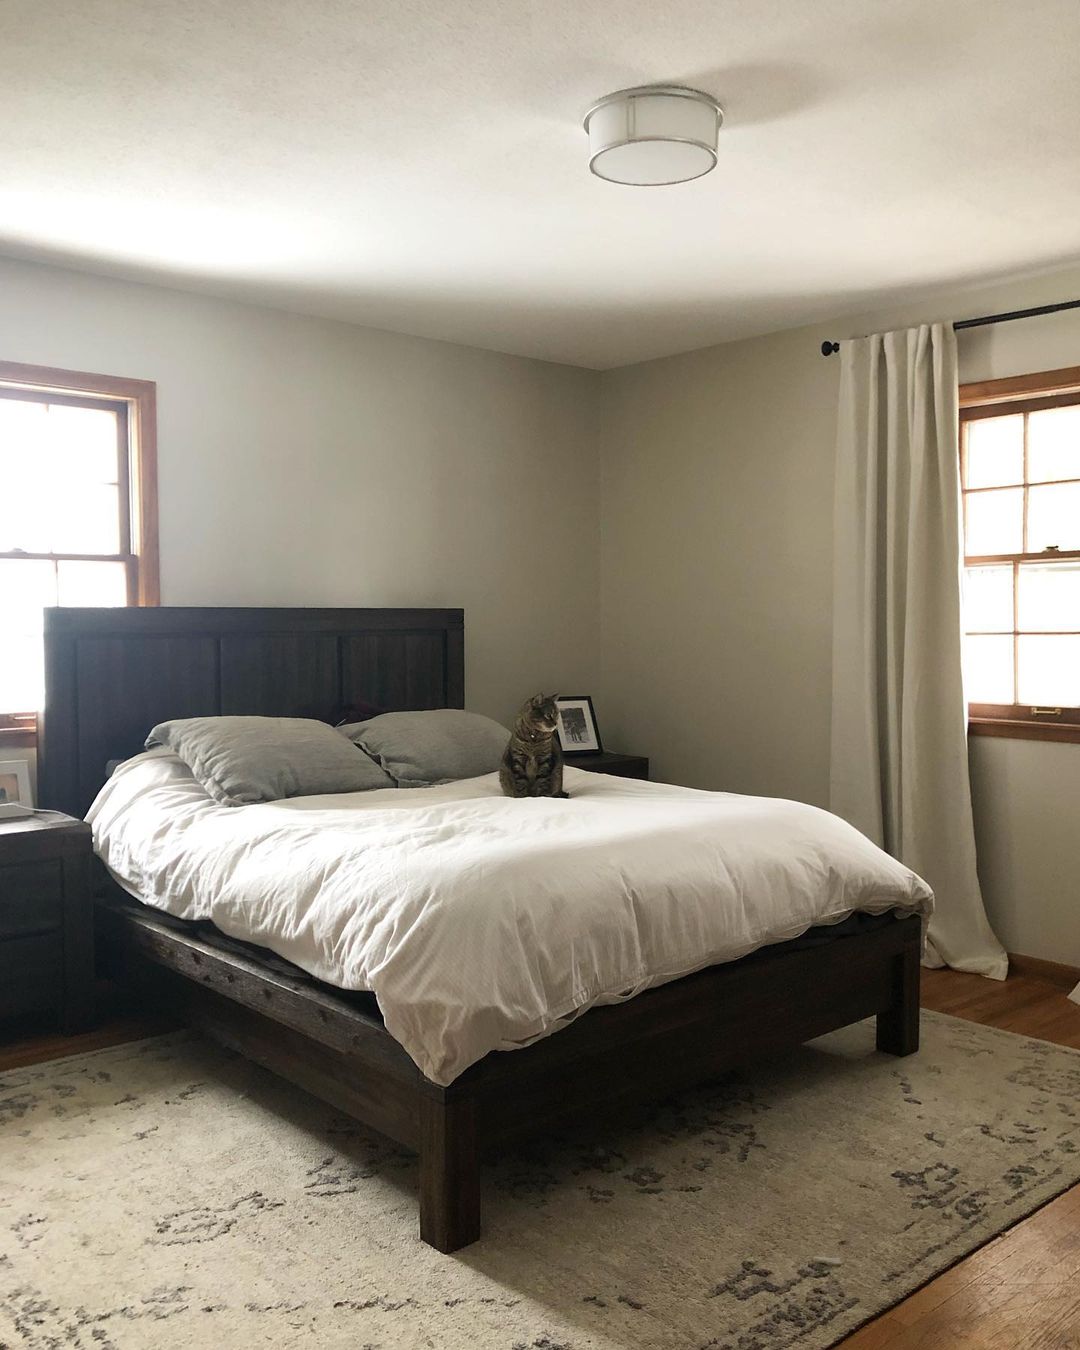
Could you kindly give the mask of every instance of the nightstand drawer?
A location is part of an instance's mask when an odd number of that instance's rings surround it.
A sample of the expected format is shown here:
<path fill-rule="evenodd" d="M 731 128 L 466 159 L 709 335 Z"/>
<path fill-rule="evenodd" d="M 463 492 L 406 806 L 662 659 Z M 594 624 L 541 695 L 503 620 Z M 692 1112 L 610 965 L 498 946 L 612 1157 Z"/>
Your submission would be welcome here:
<path fill-rule="evenodd" d="M 15 938 L 0 943 L 0 1020 L 19 1017 L 57 1007 L 63 988 L 63 951 L 60 933 L 29 937 Z"/>
<path fill-rule="evenodd" d="M 30 817 L 0 822 L 0 1021 L 11 1025 L 44 1014 L 57 1018 L 66 1034 L 87 1028 L 93 1016 L 93 915 L 89 873 L 92 856 L 91 833 L 88 824 L 57 812 L 39 811 Z"/>
<path fill-rule="evenodd" d="M 58 858 L 44 861 L 13 864 L 0 869 L 0 940 L 16 936 L 50 931 L 61 926 L 63 914 L 63 864 Z"/>

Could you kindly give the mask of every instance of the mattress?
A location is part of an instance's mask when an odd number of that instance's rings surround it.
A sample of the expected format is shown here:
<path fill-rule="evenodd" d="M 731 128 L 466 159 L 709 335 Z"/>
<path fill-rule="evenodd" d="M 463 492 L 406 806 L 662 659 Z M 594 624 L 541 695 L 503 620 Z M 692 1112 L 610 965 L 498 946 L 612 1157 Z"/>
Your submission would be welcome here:
<path fill-rule="evenodd" d="M 624 1000 L 648 988 L 862 914 L 930 914 L 933 896 L 924 882 L 836 816 L 801 803 L 695 790 L 565 769 L 566 799 L 505 799 L 495 774 L 436 787 L 380 790 L 229 808 L 216 804 L 173 753 L 156 749 L 119 766 L 88 814 L 99 856 L 122 888 L 142 902 L 183 919 L 209 921 L 227 936 L 266 948 L 330 985 L 374 993 L 386 1026 L 430 1079 L 445 1085 L 492 1050 L 511 1050 L 556 1031 L 591 1006 Z"/>

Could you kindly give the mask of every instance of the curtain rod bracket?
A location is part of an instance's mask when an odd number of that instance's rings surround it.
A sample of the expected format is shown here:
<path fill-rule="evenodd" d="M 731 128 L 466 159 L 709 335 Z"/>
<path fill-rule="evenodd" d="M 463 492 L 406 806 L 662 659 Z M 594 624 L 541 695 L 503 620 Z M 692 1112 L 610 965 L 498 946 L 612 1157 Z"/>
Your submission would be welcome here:
<path fill-rule="evenodd" d="M 820 348 L 822 356 L 828 356 L 839 351 L 840 347 L 839 342 L 833 341 L 823 341 Z"/>

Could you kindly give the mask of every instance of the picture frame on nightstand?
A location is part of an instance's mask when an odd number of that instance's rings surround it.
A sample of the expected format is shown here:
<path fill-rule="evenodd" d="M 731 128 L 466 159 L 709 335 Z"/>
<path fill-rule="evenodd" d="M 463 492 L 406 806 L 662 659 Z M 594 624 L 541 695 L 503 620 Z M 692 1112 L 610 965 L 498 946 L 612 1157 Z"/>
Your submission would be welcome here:
<path fill-rule="evenodd" d="M 564 756 L 572 756 L 576 754 L 593 754 L 602 752 L 603 748 L 591 696 L 558 696 L 555 701 L 558 712 L 558 737 Z"/>
<path fill-rule="evenodd" d="M 25 818 L 33 814 L 33 804 L 30 786 L 28 764 L 24 759 L 11 761 L 0 761 L 0 821 Z"/>

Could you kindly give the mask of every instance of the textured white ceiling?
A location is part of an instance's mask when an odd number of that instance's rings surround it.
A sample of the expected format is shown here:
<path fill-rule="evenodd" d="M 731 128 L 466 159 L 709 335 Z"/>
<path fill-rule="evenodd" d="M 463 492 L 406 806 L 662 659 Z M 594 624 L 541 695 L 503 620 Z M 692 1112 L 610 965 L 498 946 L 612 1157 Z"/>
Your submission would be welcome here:
<path fill-rule="evenodd" d="M 387 0 L 2 0 L 0 15 L 0 252 L 228 294 L 379 327 L 601 368 L 889 303 L 946 283 L 964 284 L 1080 257 L 1080 3 L 1069 0 Z M 589 176 L 580 117 L 594 99 L 618 87 L 657 81 L 691 84 L 716 95 L 727 110 L 716 172 L 673 188 L 631 189 Z"/>

